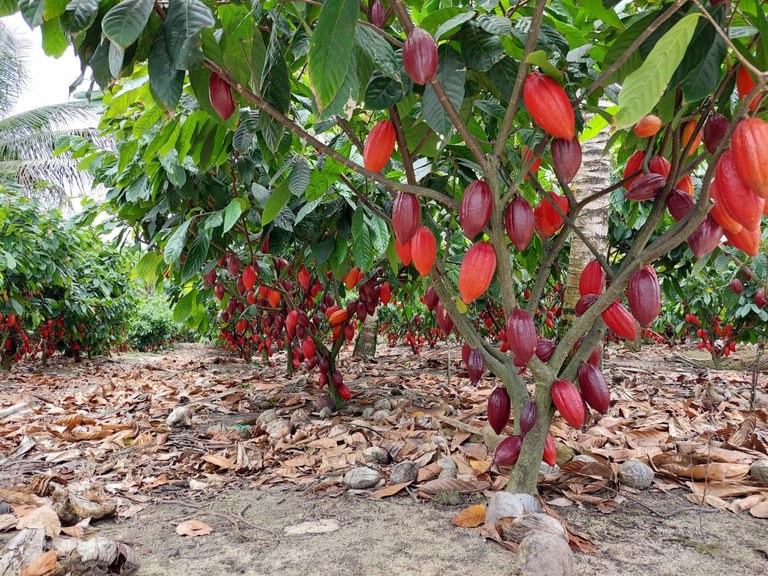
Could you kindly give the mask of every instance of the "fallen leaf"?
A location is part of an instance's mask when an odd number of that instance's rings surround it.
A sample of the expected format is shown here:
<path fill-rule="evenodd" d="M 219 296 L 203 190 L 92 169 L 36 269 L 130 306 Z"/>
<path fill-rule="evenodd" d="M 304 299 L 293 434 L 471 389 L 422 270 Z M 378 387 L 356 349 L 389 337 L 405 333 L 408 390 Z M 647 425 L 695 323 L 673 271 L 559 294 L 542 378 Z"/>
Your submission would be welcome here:
<path fill-rule="evenodd" d="M 207 454 L 202 456 L 202 460 L 224 469 L 228 469 L 233 467 L 234 463 L 230 460 L 222 456 L 215 454 Z"/>
<path fill-rule="evenodd" d="M 409 481 L 388 486 L 377 491 L 372 494 L 372 498 L 377 498 L 379 499 L 392 496 L 398 493 L 408 485 L 413 483 Z"/>
<path fill-rule="evenodd" d="M 284 528 L 283 532 L 288 535 L 318 534 L 332 532 L 340 529 L 340 525 L 335 519 L 323 519 L 321 520 L 305 522 L 290 526 Z"/>
<path fill-rule="evenodd" d="M 427 482 L 420 487 L 421 492 L 428 495 L 434 495 L 440 492 L 456 491 L 460 494 L 467 494 L 476 492 L 480 492 L 489 488 L 490 484 L 487 482 L 473 482 L 449 478 L 439 478 Z"/>
<path fill-rule="evenodd" d="M 765 501 L 758 504 L 750 509 L 750 514 L 757 518 L 768 518 L 768 501 Z"/>
<path fill-rule="evenodd" d="M 11 514 L 2 514 L 0 517 L 0 532 L 8 531 L 16 526 L 18 519 L 15 515 Z"/>
<path fill-rule="evenodd" d="M 192 519 L 181 523 L 176 528 L 176 533 L 181 536 L 185 536 L 194 537 L 209 535 L 213 530 L 210 526 L 200 521 Z"/>
<path fill-rule="evenodd" d="M 57 513 L 49 506 L 41 506 L 23 517 L 19 520 L 16 526 L 17 531 L 27 528 L 37 528 L 42 529 L 47 537 L 51 538 L 57 536 L 61 533 L 61 524 Z"/>
<path fill-rule="evenodd" d="M 478 504 L 469 507 L 461 511 L 453 518 L 452 523 L 453 525 L 464 528 L 474 528 L 479 526 L 485 522 L 486 506 L 485 504 Z"/>
<path fill-rule="evenodd" d="M 53 570 L 57 563 L 57 554 L 56 550 L 52 550 L 39 555 L 21 571 L 21 576 L 42 576 Z"/>

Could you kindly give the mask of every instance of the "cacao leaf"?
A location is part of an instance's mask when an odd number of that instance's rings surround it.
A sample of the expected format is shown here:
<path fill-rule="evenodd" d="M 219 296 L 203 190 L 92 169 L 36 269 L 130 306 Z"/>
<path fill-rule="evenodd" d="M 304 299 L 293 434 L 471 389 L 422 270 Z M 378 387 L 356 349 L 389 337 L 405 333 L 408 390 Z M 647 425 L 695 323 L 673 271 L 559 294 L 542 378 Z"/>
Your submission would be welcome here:
<path fill-rule="evenodd" d="M 465 89 L 466 69 L 456 51 L 446 45 L 441 45 L 438 50 L 438 58 L 439 62 L 436 75 L 437 79 L 442 83 L 450 101 L 456 109 L 460 109 L 464 97 Z M 453 127 L 431 86 L 426 86 L 422 103 L 422 113 L 427 124 L 437 133 L 443 135 L 448 135 Z"/>
<path fill-rule="evenodd" d="M 151 90 L 157 101 L 166 108 L 174 109 L 180 98 L 184 80 L 184 71 L 176 69 L 173 64 L 171 55 L 169 51 L 167 35 L 163 24 L 152 45 L 148 60 L 148 68 Z"/>
<path fill-rule="evenodd" d="M 126 0 L 116 5 L 108 11 L 102 20 L 102 33 L 115 44 L 123 48 L 127 48 L 137 40 L 144 29 L 154 6 L 154 0 Z"/>
<path fill-rule="evenodd" d="M 168 50 L 174 66 L 178 70 L 183 70 L 194 67 L 195 63 L 201 63 L 202 55 L 198 47 L 201 29 L 213 26 L 215 21 L 209 7 L 204 4 L 199 0 L 170 0 L 164 25 L 168 42 Z"/>

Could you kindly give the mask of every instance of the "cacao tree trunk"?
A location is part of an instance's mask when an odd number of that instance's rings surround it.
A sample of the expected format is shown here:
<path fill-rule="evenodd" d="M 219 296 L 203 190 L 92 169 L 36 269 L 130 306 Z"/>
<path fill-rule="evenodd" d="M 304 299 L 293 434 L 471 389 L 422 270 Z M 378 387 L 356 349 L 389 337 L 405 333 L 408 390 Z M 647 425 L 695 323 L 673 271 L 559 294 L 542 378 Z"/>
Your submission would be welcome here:
<path fill-rule="evenodd" d="M 374 358 L 377 344 L 378 322 L 378 307 L 374 314 L 366 316 L 365 320 L 359 331 L 353 352 L 353 357 L 370 358 Z"/>

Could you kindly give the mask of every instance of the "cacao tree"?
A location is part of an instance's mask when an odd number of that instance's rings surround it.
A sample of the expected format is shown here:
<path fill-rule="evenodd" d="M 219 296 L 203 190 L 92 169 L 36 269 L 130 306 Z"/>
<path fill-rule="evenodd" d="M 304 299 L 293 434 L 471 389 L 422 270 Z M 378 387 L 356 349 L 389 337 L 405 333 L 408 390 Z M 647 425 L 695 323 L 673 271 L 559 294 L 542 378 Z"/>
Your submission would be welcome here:
<path fill-rule="evenodd" d="M 82 146 L 76 152 L 98 181 L 110 187 L 109 204 L 118 218 L 132 225 L 149 248 L 139 267 L 145 276 L 172 276 L 182 287 L 176 311 L 204 326 L 212 290 L 243 328 L 288 317 L 300 293 L 308 309 L 326 305 L 334 350 L 341 340 L 340 323 L 368 313 L 367 302 L 377 302 L 384 277 L 391 283 L 423 277 L 441 330 L 461 336 L 473 375 L 488 369 L 502 385 L 492 394 L 488 421 L 499 432 L 511 431 L 494 456 L 498 466 L 511 466 L 509 489 L 534 493 L 540 461 L 554 462 L 554 442 L 547 432 L 556 410 L 571 426 L 582 427 L 590 407 L 604 413 L 609 396 L 594 350 L 607 330 L 630 341 L 658 314 L 660 292 L 652 264 L 686 241 L 697 259 L 718 249 L 724 240 L 751 258 L 762 250 L 761 220 L 768 191 L 768 126 L 762 118 L 768 59 L 768 22 L 763 4 L 754 0 L 617 3 L 581 2 L 378 2 L 362 11 L 358 0 L 263 2 L 248 5 L 190 0 L 72 3 L 43 11 L 39 0 L 29 0 L 20 7 L 30 26 L 43 25 L 44 40 L 68 38 L 107 95 L 102 126 L 118 143 L 115 151 Z M 580 147 L 611 125 L 607 147 L 621 168 L 612 184 L 576 196 L 570 184 L 581 164 Z M 607 255 L 576 223 L 608 197 L 611 212 L 629 205 L 633 220 Z M 594 258 L 580 278 L 575 322 L 559 322 L 571 238 L 582 241 Z M 220 270 L 233 253 L 268 278 L 251 311 L 239 264 L 202 282 L 199 276 Z M 501 327 L 487 335 L 477 317 L 491 299 L 504 311 Z M 292 276 L 303 263 L 321 285 L 308 297 L 297 289 Z M 354 268 L 373 281 L 366 296 L 347 279 Z M 337 397 L 344 383 L 333 377 L 327 384 Z"/>

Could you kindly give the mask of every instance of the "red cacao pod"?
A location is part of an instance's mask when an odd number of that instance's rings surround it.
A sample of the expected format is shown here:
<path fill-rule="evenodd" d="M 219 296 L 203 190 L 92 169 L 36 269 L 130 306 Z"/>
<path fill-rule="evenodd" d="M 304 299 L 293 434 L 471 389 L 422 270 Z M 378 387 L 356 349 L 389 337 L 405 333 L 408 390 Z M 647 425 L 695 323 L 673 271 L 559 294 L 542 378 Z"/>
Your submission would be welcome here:
<path fill-rule="evenodd" d="M 743 227 L 742 230 L 737 233 L 733 233 L 725 230 L 724 233 L 729 243 L 749 256 L 754 258 L 760 252 L 761 232 L 759 228 L 753 231 L 750 231 Z"/>
<path fill-rule="evenodd" d="M 736 168 L 733 152 L 729 150 L 723 153 L 720 158 L 717 166 L 716 181 L 718 196 L 724 210 L 735 220 L 748 230 L 756 230 L 759 226 L 765 202 L 765 200 L 752 191 L 741 178 Z"/>
<path fill-rule="evenodd" d="M 524 103 L 535 123 L 552 136 L 570 141 L 575 136 L 575 118 L 572 105 L 565 90 L 553 78 L 538 72 L 533 72 L 526 77 L 523 89 L 523 97 Z"/>
<path fill-rule="evenodd" d="M 253 265 L 249 265 L 245 267 L 242 276 L 242 280 L 244 285 L 246 289 L 251 290 L 255 285 L 257 275 L 256 270 Z"/>
<path fill-rule="evenodd" d="M 383 120 L 375 125 L 366 138 L 363 151 L 363 161 L 365 168 L 373 172 L 380 172 L 386 165 L 389 161 L 394 151 L 396 136 L 393 124 L 387 120 Z"/>
<path fill-rule="evenodd" d="M 211 104 L 214 110 L 223 121 L 227 121 L 231 117 L 235 110 L 235 105 L 229 84 L 215 72 L 211 72 L 209 79 L 209 96 Z"/>
<path fill-rule="evenodd" d="M 517 308 L 510 313 L 506 322 L 506 336 L 509 347 L 515 357 L 515 365 L 522 367 L 526 365 L 535 353 L 537 341 L 536 336 L 536 330 L 534 321 L 530 314 L 521 308 Z"/>
<path fill-rule="evenodd" d="M 577 317 L 581 317 L 599 298 L 599 295 L 595 294 L 587 294 L 580 297 L 575 306 L 574 311 Z"/>
<path fill-rule="evenodd" d="M 723 229 L 709 214 L 697 227 L 691 235 L 687 239 L 687 241 L 697 259 L 700 259 L 714 250 L 719 244 L 723 234 Z"/>
<path fill-rule="evenodd" d="M 645 154 L 641 151 L 637 151 L 631 155 L 626 164 L 623 174 L 622 179 L 627 179 L 630 175 L 634 174 L 640 170 L 642 166 L 642 162 Z M 625 189 L 627 189 L 639 178 L 640 174 L 628 180 L 625 184 Z"/>
<path fill-rule="evenodd" d="M 424 302 L 428 310 L 431 312 L 433 311 L 439 302 L 439 298 L 432 284 L 430 284 L 425 292 L 424 298 Z"/>
<path fill-rule="evenodd" d="M 592 351 L 587 359 L 587 362 L 595 366 L 599 367 L 602 357 L 601 345 L 597 345 Z M 573 353 L 576 353 L 580 348 L 587 335 L 584 335 L 579 338 L 574 345 L 573 349 Z"/>
<path fill-rule="evenodd" d="M 386 22 L 386 18 L 384 9 L 380 0 L 370 0 L 368 7 L 368 18 L 369 22 L 378 28 L 382 28 Z"/>
<path fill-rule="evenodd" d="M 739 66 L 736 82 L 739 99 L 744 100 L 751 92 L 755 86 L 755 82 L 748 70 L 742 66 Z M 754 110 L 757 106 L 759 102 L 759 98 L 755 98 L 750 104 L 750 110 Z"/>
<path fill-rule="evenodd" d="M 578 380 L 582 395 L 585 401 L 594 409 L 602 414 L 606 414 L 610 406 L 610 393 L 604 377 L 601 371 L 595 366 L 589 363 L 582 363 L 578 372 Z"/>
<path fill-rule="evenodd" d="M 415 84 L 425 85 L 435 76 L 438 65 L 438 55 L 436 41 L 425 29 L 414 27 L 409 34 L 404 45 L 402 53 L 403 63 L 406 73 Z"/>
<path fill-rule="evenodd" d="M 390 284 L 385 282 L 381 286 L 379 294 L 380 301 L 382 305 L 386 306 L 391 302 L 392 296 L 392 290 Z"/>
<path fill-rule="evenodd" d="M 732 135 L 731 146 L 735 168 L 742 180 L 751 190 L 764 199 L 768 197 L 768 123 L 759 118 L 750 118 L 739 122 Z"/>
<path fill-rule="evenodd" d="M 710 211 L 710 216 L 725 230 L 735 233 L 739 232 L 744 228 L 741 224 L 733 219 L 724 208 L 720 200 L 716 182 L 714 179 L 710 186 L 710 198 L 714 203 Z"/>
<path fill-rule="evenodd" d="M 427 276 L 431 270 L 434 264 L 436 256 L 436 242 L 434 236 L 428 227 L 422 226 L 417 231 L 411 241 L 411 251 L 413 264 L 421 276 Z"/>
<path fill-rule="evenodd" d="M 629 200 L 640 201 L 648 200 L 653 198 L 661 192 L 666 183 L 666 177 L 659 174 L 652 173 L 650 174 L 644 174 L 635 180 L 625 193 L 625 198 Z"/>
<path fill-rule="evenodd" d="M 468 375 L 472 385 L 476 385 L 481 378 L 485 370 L 484 359 L 483 361 L 482 353 L 477 348 L 470 351 L 467 364 Z"/>
<path fill-rule="evenodd" d="M 743 291 L 743 285 L 739 278 L 735 277 L 734 277 L 729 284 L 730 287 L 733 292 L 738 295 L 741 295 Z"/>
<path fill-rule="evenodd" d="M 487 410 L 488 422 L 491 427 L 497 434 L 501 434 L 509 420 L 511 409 L 511 404 L 509 395 L 504 387 L 496 387 L 489 396 Z"/>
<path fill-rule="evenodd" d="M 463 361 L 465 365 L 467 365 L 469 360 L 469 355 L 472 349 L 470 345 L 469 344 L 465 342 L 462 346 L 462 361 Z"/>
<path fill-rule="evenodd" d="M 458 287 L 463 302 L 468 305 L 484 293 L 492 281 L 496 266 L 496 256 L 493 246 L 488 242 L 481 241 L 470 247 L 462 262 L 459 276 Z"/>
<path fill-rule="evenodd" d="M 523 164 L 529 164 L 528 172 L 525 176 L 525 180 L 529 180 L 529 175 L 531 174 L 536 175 L 541 165 L 542 161 L 541 157 L 533 158 L 534 152 L 535 151 L 524 145 L 521 156 Z"/>
<path fill-rule="evenodd" d="M 421 217 L 420 204 L 417 197 L 409 193 L 398 192 L 393 204 L 392 213 L 392 224 L 395 236 L 403 245 L 411 241 L 416 232 L 419 228 L 421 223 Z"/>
<path fill-rule="evenodd" d="M 295 330 L 298 323 L 298 313 L 296 310 L 292 310 L 287 313 L 285 324 L 285 328 L 288 335 L 291 336 L 293 335 Z"/>
<path fill-rule="evenodd" d="M 302 343 L 302 352 L 305 358 L 309 359 L 314 357 L 316 349 L 314 341 L 311 337 L 306 337 Z"/>
<path fill-rule="evenodd" d="M 665 179 L 669 177 L 671 169 L 671 163 L 665 158 L 661 156 L 654 156 L 649 163 L 649 169 L 651 173 L 656 174 L 663 176 Z"/>
<path fill-rule="evenodd" d="M 685 175 L 674 187 L 690 196 L 694 196 L 695 190 L 692 179 L 691 179 L 690 175 Z"/>
<path fill-rule="evenodd" d="M 566 184 L 571 182 L 577 173 L 581 165 L 582 159 L 582 152 L 579 140 L 575 137 L 569 140 L 558 138 L 554 139 L 551 145 L 551 150 L 553 166 L 555 173 L 560 180 Z"/>
<path fill-rule="evenodd" d="M 459 215 L 460 224 L 467 237 L 471 239 L 481 232 L 490 218 L 492 207 L 492 193 L 490 187 L 484 182 L 480 180 L 476 180 L 469 185 L 466 189 L 460 206 Z"/>
<path fill-rule="evenodd" d="M 602 294 L 605 287 L 605 277 L 604 270 L 598 261 L 594 260 L 587 264 L 583 270 L 579 280 L 579 295 L 584 296 L 590 294 Z"/>
<path fill-rule="evenodd" d="M 648 138 L 657 134 L 660 129 L 662 124 L 661 120 L 657 115 L 649 114 L 642 118 L 634 125 L 633 130 L 636 135 L 640 138 Z"/>
<path fill-rule="evenodd" d="M 411 262 L 412 258 L 411 242 L 403 244 L 397 239 L 395 239 L 395 249 L 398 256 L 404 265 L 408 266 Z"/>
<path fill-rule="evenodd" d="M 233 253 L 230 253 L 227 258 L 227 269 L 230 274 L 234 277 L 238 276 L 241 266 L 241 262 L 237 255 Z"/>
<path fill-rule="evenodd" d="M 602 313 L 602 317 L 609 329 L 614 332 L 617 336 L 633 341 L 637 338 L 637 328 L 635 320 L 632 316 L 621 303 L 615 301 Z"/>
<path fill-rule="evenodd" d="M 556 204 L 564 214 L 568 215 L 569 209 L 569 203 L 567 198 L 559 195 L 551 191 L 548 195 L 541 199 L 534 210 L 534 214 L 536 222 L 536 227 L 540 234 L 548 238 L 555 234 L 564 225 L 564 219 L 554 206 Z"/>
<path fill-rule="evenodd" d="M 547 339 L 539 339 L 536 344 L 535 353 L 538 358 L 543 362 L 547 362 L 552 356 L 556 348 L 554 341 Z"/>
<path fill-rule="evenodd" d="M 528 400 L 523 406 L 521 411 L 519 424 L 520 434 L 523 437 L 533 428 L 537 419 L 538 413 L 537 407 L 534 401 Z"/>
<path fill-rule="evenodd" d="M 627 287 L 627 297 L 630 309 L 633 315 L 638 321 L 642 327 L 648 328 L 651 324 L 659 315 L 661 308 L 661 296 L 660 287 L 657 275 L 654 269 L 650 265 L 636 271 L 629 280 Z"/>
<path fill-rule="evenodd" d="M 729 126 L 729 122 L 727 118 L 718 113 L 713 113 L 708 119 L 703 130 L 703 138 L 705 147 L 710 154 L 714 154 L 722 139 L 725 135 Z"/>
<path fill-rule="evenodd" d="M 553 382 L 551 390 L 551 394 L 554 405 L 566 421 L 574 428 L 579 429 L 583 426 L 585 418 L 584 401 L 579 391 L 573 383 L 568 380 L 563 379 L 559 379 Z"/>
<path fill-rule="evenodd" d="M 493 462 L 499 466 L 511 466 L 515 464 L 519 457 L 522 444 L 522 438 L 518 435 L 513 435 L 504 440 L 498 445 L 494 454 Z"/>
<path fill-rule="evenodd" d="M 239 295 L 242 296 L 244 295 L 246 291 L 246 287 L 243 281 L 242 277 L 238 277 L 236 281 L 236 290 Z"/>
<path fill-rule="evenodd" d="M 435 309 L 437 323 L 444 333 L 446 337 L 452 332 L 454 325 L 453 321 L 445 310 L 439 301 Z"/>
<path fill-rule="evenodd" d="M 552 466 L 556 466 L 556 459 L 557 455 L 555 441 L 552 435 L 548 432 L 543 451 L 542 459 L 547 465 Z"/>
<path fill-rule="evenodd" d="M 225 293 L 225 289 L 224 285 L 220 283 L 216 283 L 214 287 L 214 292 L 215 296 L 218 300 L 222 300 Z"/>
<path fill-rule="evenodd" d="M 754 295 L 754 303 L 760 308 L 764 308 L 768 302 L 768 298 L 766 298 L 765 288 L 759 288 Z"/>
<path fill-rule="evenodd" d="M 509 205 L 506 210 L 505 219 L 505 225 L 508 236 L 517 249 L 521 251 L 527 247 L 533 235 L 536 221 L 533 210 L 527 200 L 518 195 Z"/>
<path fill-rule="evenodd" d="M 297 275 L 297 279 L 299 283 L 306 292 L 310 289 L 311 281 L 311 277 L 309 272 L 306 267 L 302 264 L 299 268 Z"/>
<path fill-rule="evenodd" d="M 351 392 L 347 385 L 342 383 L 342 384 L 337 387 L 337 390 L 339 395 L 343 400 L 348 401 L 351 399 Z"/>

